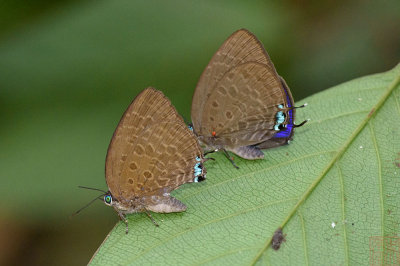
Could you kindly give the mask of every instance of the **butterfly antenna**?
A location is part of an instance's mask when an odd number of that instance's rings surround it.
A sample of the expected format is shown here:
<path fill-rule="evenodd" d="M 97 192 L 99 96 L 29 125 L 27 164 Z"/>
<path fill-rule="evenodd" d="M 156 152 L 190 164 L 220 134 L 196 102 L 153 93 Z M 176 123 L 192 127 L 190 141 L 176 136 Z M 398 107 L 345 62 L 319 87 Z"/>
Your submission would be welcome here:
<path fill-rule="evenodd" d="M 293 107 L 296 108 L 303 108 L 307 106 L 308 104 L 309 103 L 304 103 L 304 104 L 298 107 Z"/>
<path fill-rule="evenodd" d="M 105 191 L 100 189 L 87 187 L 83 186 L 77 186 L 80 188 L 91 190 L 99 191 L 104 193 L 108 193 Z"/>
<path fill-rule="evenodd" d="M 305 120 L 301 123 L 299 125 L 293 124 L 294 127 L 301 127 L 302 126 L 310 120 L 311 119 L 306 119 L 308 120 Z"/>
<path fill-rule="evenodd" d="M 211 157 L 206 157 L 208 158 L 204 158 L 204 162 L 208 161 L 209 160 L 215 161 L 215 158 Z"/>
<path fill-rule="evenodd" d="M 101 200 L 102 200 L 102 196 L 106 195 L 104 194 L 102 194 L 98 196 L 92 200 L 87 204 L 78 210 L 69 217 L 71 218 L 81 212 L 81 211 L 89 206 L 98 199 Z"/>
<path fill-rule="evenodd" d="M 309 104 L 305 103 L 303 105 L 299 106 L 293 106 L 287 109 L 291 110 L 294 109 L 303 108 L 307 106 Z"/>
<path fill-rule="evenodd" d="M 212 153 L 216 152 L 218 150 L 213 150 L 211 151 L 205 152 L 203 155 L 205 156 Z"/>

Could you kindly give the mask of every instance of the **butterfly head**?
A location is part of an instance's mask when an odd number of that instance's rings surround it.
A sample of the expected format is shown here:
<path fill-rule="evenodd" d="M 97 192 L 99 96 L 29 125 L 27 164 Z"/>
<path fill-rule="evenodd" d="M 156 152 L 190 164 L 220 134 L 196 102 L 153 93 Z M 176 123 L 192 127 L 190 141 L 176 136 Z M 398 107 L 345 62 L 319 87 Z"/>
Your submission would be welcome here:
<path fill-rule="evenodd" d="M 113 198 L 110 192 L 108 192 L 108 193 L 104 195 L 103 200 L 106 205 L 111 206 L 113 205 Z"/>

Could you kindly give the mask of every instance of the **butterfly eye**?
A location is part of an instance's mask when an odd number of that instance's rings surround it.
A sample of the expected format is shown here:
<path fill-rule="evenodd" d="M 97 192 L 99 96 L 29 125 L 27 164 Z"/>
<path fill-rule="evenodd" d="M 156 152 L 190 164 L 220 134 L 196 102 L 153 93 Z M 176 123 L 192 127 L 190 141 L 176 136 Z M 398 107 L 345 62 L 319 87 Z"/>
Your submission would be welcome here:
<path fill-rule="evenodd" d="M 106 195 L 105 197 L 104 195 L 104 200 L 105 204 L 110 206 L 112 203 L 112 197 L 110 195 Z"/>

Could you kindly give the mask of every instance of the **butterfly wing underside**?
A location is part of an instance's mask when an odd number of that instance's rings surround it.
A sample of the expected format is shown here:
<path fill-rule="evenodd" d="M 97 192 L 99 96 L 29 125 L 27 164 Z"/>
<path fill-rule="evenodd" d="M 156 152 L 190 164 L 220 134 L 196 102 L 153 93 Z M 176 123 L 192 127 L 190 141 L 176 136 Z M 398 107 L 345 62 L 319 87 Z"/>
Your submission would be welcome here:
<path fill-rule="evenodd" d="M 267 65 L 253 62 L 238 65 L 226 73 L 215 86 L 215 87 L 204 106 L 201 118 L 201 127 L 198 133 L 203 136 L 211 136 L 212 132 L 216 132 L 216 138 L 220 139 L 224 141 L 223 145 L 227 147 L 233 147 L 253 145 L 270 138 L 277 132 L 273 130 L 275 123 L 275 116 L 278 111 L 278 104 L 284 104 L 285 98 L 284 92 L 280 86 L 280 81 Z"/>
<path fill-rule="evenodd" d="M 193 182 L 194 176 L 194 171 L 193 167 L 196 163 L 196 156 L 201 156 L 202 152 L 193 134 L 186 126 L 184 122 L 170 102 L 162 93 L 152 88 L 148 88 L 138 95 L 127 109 L 118 125 L 110 144 L 107 155 L 106 164 L 106 181 L 112 195 L 119 200 L 130 200 L 136 197 L 150 195 L 161 195 L 170 191 L 187 182 Z"/>
<path fill-rule="evenodd" d="M 292 138 L 294 133 L 294 120 L 296 109 L 292 108 L 294 109 L 289 110 L 288 113 L 288 120 L 285 128 L 276 133 L 275 133 L 273 137 L 263 142 L 258 144 L 257 147 L 260 149 L 268 149 L 278 147 L 289 143 L 289 141 L 293 139 Z M 285 81 L 282 77 L 280 77 L 282 85 L 286 94 L 287 104 L 288 107 L 292 107 L 294 103 L 294 101 L 292 95 L 288 86 Z"/>
<path fill-rule="evenodd" d="M 263 46 L 255 36 L 244 28 L 233 33 L 222 45 L 216 52 L 203 72 L 196 87 L 192 100 L 191 115 L 192 121 L 195 129 L 200 128 L 201 118 L 201 113 L 204 108 L 204 104 L 211 93 L 217 82 L 221 79 L 224 74 L 232 68 L 242 63 L 249 62 L 256 62 L 264 64 L 274 69 L 271 61 Z"/>
<path fill-rule="evenodd" d="M 273 130 L 275 123 L 275 116 L 278 111 L 277 105 L 283 104 L 290 108 L 293 102 L 290 91 L 284 81 L 277 73 L 273 64 L 263 46 L 255 36 L 244 28 L 232 34 L 222 45 L 213 57 L 201 76 L 194 93 L 191 112 L 194 129 L 199 136 L 211 137 L 212 132 L 219 136 L 224 147 L 232 147 L 254 145 L 263 142 L 259 147 L 268 148 L 282 145 L 288 142 L 280 136 L 269 142 L 268 140 L 274 137 L 277 132 Z M 290 116 L 294 119 L 294 109 Z M 291 129 L 289 139 L 294 131 Z M 288 118 L 284 124 L 290 123 Z"/>

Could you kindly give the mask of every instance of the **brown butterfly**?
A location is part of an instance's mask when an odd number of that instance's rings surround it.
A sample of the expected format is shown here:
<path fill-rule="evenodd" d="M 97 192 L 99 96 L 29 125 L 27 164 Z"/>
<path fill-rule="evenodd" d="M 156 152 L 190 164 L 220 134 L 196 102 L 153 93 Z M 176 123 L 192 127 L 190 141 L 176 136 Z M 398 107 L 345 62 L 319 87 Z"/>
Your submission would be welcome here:
<path fill-rule="evenodd" d="M 192 101 L 191 114 L 193 129 L 199 140 L 208 152 L 222 150 L 235 167 L 237 167 L 230 157 L 227 151 L 230 151 L 245 159 L 262 159 L 264 155 L 261 149 L 268 149 L 286 144 L 292 139 L 295 127 L 302 126 L 307 120 L 298 125 L 294 125 L 295 110 L 293 98 L 289 89 L 284 80 L 277 73 L 274 66 L 260 41 L 251 33 L 245 29 L 241 29 L 232 34 L 222 45 L 214 55 L 202 74 L 195 90 Z"/>
<path fill-rule="evenodd" d="M 121 218 L 126 224 L 126 234 L 128 230 L 126 214 L 144 212 L 150 217 L 155 225 L 157 224 L 148 211 L 162 213 L 181 212 L 186 210 L 186 206 L 174 197 L 170 196 L 170 192 L 185 183 L 205 181 L 206 170 L 203 165 L 204 159 L 202 151 L 194 134 L 188 128 L 169 100 L 159 91 L 152 88 L 147 88 L 136 97 L 125 112 L 118 125 L 111 140 L 107 153 L 105 170 L 107 183 L 109 191 L 105 193 L 103 199 L 106 204 L 113 207 Z"/>

